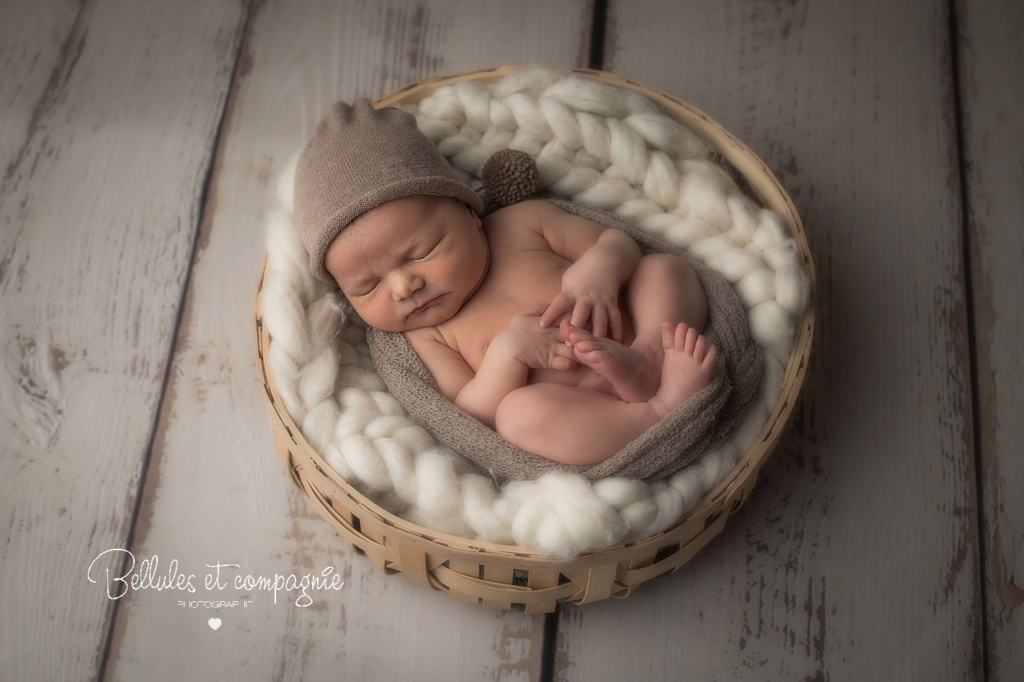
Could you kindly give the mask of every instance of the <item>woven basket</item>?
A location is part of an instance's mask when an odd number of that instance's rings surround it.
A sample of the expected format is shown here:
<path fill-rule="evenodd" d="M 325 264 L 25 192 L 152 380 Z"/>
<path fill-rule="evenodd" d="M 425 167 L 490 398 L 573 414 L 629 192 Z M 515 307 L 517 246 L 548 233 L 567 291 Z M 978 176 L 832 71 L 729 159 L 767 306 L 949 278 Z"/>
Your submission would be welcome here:
<path fill-rule="evenodd" d="M 259 378 L 264 387 L 276 447 L 285 467 L 297 485 L 308 495 L 315 510 L 349 543 L 387 573 L 401 573 L 422 585 L 447 592 L 453 600 L 531 613 L 552 612 L 561 601 L 580 604 L 629 595 L 638 585 L 683 565 L 724 529 L 725 523 L 751 493 L 759 471 L 776 444 L 789 417 L 804 378 L 813 334 L 814 272 L 810 253 L 796 208 L 776 178 L 753 152 L 709 117 L 687 103 L 643 85 L 604 72 L 572 70 L 617 87 L 631 89 L 651 99 L 681 123 L 705 139 L 726 162 L 733 165 L 763 204 L 781 216 L 796 243 L 810 282 L 810 300 L 796 330 L 793 350 L 784 374 L 782 390 L 759 435 L 730 472 L 704 496 L 698 505 L 672 528 L 646 539 L 564 560 L 548 557 L 526 548 L 465 539 L 418 526 L 384 510 L 338 476 L 307 441 L 285 408 L 266 359 L 271 338 L 263 323 L 261 306 L 262 274 L 256 294 L 255 313 Z M 420 81 L 377 100 L 379 105 L 416 103 L 440 87 L 462 79 L 495 83 L 519 67 L 503 67 Z"/>

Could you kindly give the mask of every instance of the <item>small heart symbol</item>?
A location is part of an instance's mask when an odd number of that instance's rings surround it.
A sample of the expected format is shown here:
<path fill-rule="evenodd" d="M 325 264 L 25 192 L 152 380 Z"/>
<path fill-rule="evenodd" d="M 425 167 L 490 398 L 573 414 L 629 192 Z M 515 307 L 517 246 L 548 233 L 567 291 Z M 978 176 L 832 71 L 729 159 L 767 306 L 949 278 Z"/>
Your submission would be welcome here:
<path fill-rule="evenodd" d="M 221 626 L 222 622 L 220 618 L 209 618 L 208 624 L 211 629 L 215 631 Z"/>

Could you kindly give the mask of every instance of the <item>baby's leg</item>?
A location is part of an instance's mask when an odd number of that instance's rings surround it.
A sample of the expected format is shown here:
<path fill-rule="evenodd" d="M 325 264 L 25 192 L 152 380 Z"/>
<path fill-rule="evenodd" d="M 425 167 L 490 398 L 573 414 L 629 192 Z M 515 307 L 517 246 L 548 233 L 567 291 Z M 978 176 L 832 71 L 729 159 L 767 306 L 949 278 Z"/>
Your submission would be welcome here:
<path fill-rule="evenodd" d="M 603 461 L 617 452 L 708 384 L 714 375 L 717 350 L 687 325 L 666 323 L 661 328 L 662 374 L 658 391 L 647 401 L 627 402 L 601 392 L 557 384 L 534 384 L 512 391 L 499 405 L 496 417 L 496 429 L 502 436 L 525 450 L 552 460 L 573 465 L 587 465 Z"/>
<path fill-rule="evenodd" d="M 626 403 L 606 393 L 559 384 L 541 383 L 526 386 L 512 392 L 500 403 L 496 415 L 496 431 L 510 442 L 529 452 L 554 461 L 571 465 L 590 465 L 606 460 L 656 422 L 646 403 Z"/>
<path fill-rule="evenodd" d="M 695 272 L 685 261 L 667 254 L 653 254 L 642 258 L 628 285 L 628 299 L 634 326 L 635 338 L 629 347 L 595 336 L 563 320 L 560 329 L 562 339 L 573 346 L 578 360 L 593 369 L 610 384 L 616 395 L 623 400 L 633 402 L 648 400 L 657 390 L 662 380 L 662 362 L 665 351 L 662 336 L 662 324 L 667 323 L 683 323 L 699 332 L 704 328 L 707 316 L 705 295 Z"/>
<path fill-rule="evenodd" d="M 680 258 L 667 254 L 652 254 L 642 258 L 628 285 L 628 296 L 630 311 L 633 317 L 636 336 L 634 344 L 658 350 L 662 349 L 662 326 L 664 322 L 683 323 L 699 332 L 703 331 L 707 318 L 707 306 L 705 294 L 696 273 L 691 266 Z"/>

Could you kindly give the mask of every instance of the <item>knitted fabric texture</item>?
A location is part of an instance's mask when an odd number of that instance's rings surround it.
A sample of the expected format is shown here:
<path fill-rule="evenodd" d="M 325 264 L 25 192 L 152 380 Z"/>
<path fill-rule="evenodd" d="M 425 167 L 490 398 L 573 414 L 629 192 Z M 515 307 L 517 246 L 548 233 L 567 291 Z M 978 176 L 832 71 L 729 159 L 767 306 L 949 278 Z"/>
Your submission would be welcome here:
<path fill-rule="evenodd" d="M 504 149 L 494 153 L 481 168 L 485 202 L 485 211 L 489 213 L 509 205 L 528 199 L 536 193 L 539 181 L 539 173 L 535 160 L 524 152 L 511 149 Z"/>
<path fill-rule="evenodd" d="M 334 280 L 324 267 L 324 256 L 332 241 L 352 221 L 370 209 L 392 200 L 419 195 L 456 198 L 481 214 L 484 205 L 475 191 L 463 183 L 437 148 L 420 132 L 413 115 L 394 108 L 374 109 L 369 99 L 361 98 L 351 106 L 342 102 L 335 103 L 318 126 L 299 159 L 295 174 L 294 197 L 295 222 L 310 259 L 310 271 L 321 281 L 334 285 Z"/>
<path fill-rule="evenodd" d="M 443 397 L 430 375 L 403 334 L 369 329 L 366 334 L 374 364 L 392 394 L 410 414 L 426 427 L 437 440 L 469 460 L 500 483 L 513 480 L 533 480 L 552 470 L 568 471 L 594 480 L 616 475 L 648 481 L 661 479 L 696 461 L 705 452 L 725 442 L 741 421 L 746 407 L 755 396 L 762 369 L 762 357 L 747 328 L 744 309 L 728 282 L 720 275 L 669 244 L 604 211 L 571 202 L 554 201 L 563 210 L 624 231 L 640 244 L 644 252 L 670 253 L 687 261 L 696 270 L 708 302 L 708 322 L 703 334 L 717 346 L 720 354 L 714 378 L 708 385 L 613 456 L 600 463 L 583 466 L 564 465 L 527 452 L 515 446 Z"/>

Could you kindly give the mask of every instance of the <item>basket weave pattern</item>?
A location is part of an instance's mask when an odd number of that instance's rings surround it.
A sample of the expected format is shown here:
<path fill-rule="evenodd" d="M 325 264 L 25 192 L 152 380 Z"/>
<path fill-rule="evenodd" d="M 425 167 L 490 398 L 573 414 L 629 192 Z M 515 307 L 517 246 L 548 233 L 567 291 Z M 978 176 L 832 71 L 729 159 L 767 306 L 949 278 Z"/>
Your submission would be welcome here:
<path fill-rule="evenodd" d="M 491 608 L 536 613 L 553 612 L 559 602 L 583 604 L 612 597 L 626 598 L 639 584 L 682 566 L 724 529 L 726 520 L 746 500 L 756 480 L 755 457 L 747 458 L 732 474 L 729 485 L 721 486 L 682 522 L 669 531 L 643 541 L 563 561 L 543 556 L 526 549 L 464 539 L 430 531 L 386 512 L 349 485 L 341 481 L 311 451 L 286 410 L 275 399 L 273 376 L 267 373 L 263 353 L 268 336 L 261 319 L 257 318 L 257 337 L 262 340 L 258 375 L 265 389 L 274 428 L 275 445 L 285 467 L 297 485 L 309 496 L 316 511 L 335 528 L 339 535 L 386 573 L 403 573 L 407 578 L 433 589 L 446 591 L 451 599 Z M 779 433 L 769 432 L 756 449 L 766 456 Z"/>
<path fill-rule="evenodd" d="M 791 247 L 787 255 L 805 277 L 803 292 L 777 292 L 772 304 L 792 307 L 789 326 L 760 324 L 751 305 L 752 332 L 778 366 L 764 384 L 765 405 L 746 427 L 739 450 L 707 458 L 695 507 L 680 521 L 683 508 L 650 538 L 626 538 L 623 544 L 563 560 L 516 544 L 488 542 L 436 531 L 386 510 L 377 491 L 370 497 L 351 484 L 361 478 L 320 454 L 331 446 L 309 437 L 310 411 L 300 404 L 295 389 L 280 391 L 274 374 L 290 374 L 271 359 L 279 333 L 271 334 L 263 319 L 264 288 L 275 284 L 261 280 L 256 310 L 260 377 L 265 386 L 277 447 L 286 467 L 317 509 L 343 537 L 387 572 L 398 571 L 427 586 L 448 591 L 453 598 L 496 607 L 550 612 L 559 601 L 582 603 L 628 594 L 638 584 L 682 565 L 719 532 L 752 489 L 758 470 L 778 439 L 802 380 L 813 327 L 812 306 L 804 305 L 812 290 L 813 270 L 800 223 L 790 200 L 761 162 L 735 139 L 692 107 L 639 85 L 601 73 L 582 86 L 555 72 L 541 72 L 545 91 L 554 96 L 538 99 L 523 94 L 523 80 L 538 74 L 505 69 L 419 83 L 385 98 L 382 104 L 421 102 L 421 128 L 471 180 L 495 147 L 520 147 L 536 157 L 547 190 L 615 211 L 677 243 L 683 241 L 700 258 L 729 277 L 734 261 L 724 257 L 707 233 L 715 208 L 706 209 L 701 220 L 679 221 L 679 203 L 688 202 L 687 213 L 697 216 L 701 196 L 686 195 L 696 184 L 675 182 L 676 192 L 658 190 L 666 184 L 646 180 L 653 174 L 686 171 L 685 159 L 712 151 L 726 160 L 774 213 L 753 211 L 754 222 L 776 216 L 774 224 Z M 592 128 L 601 114 L 609 121 L 628 120 L 629 128 L 612 124 L 604 135 L 581 135 L 580 144 L 565 144 L 560 127 Z M 474 139 L 474 122 L 486 116 L 512 116 L 512 125 L 489 127 Z M 581 101 L 581 92 L 590 97 L 569 122 L 559 101 Z M 783 261 L 787 253 L 769 242 L 761 257 Z M 663 111 L 695 134 L 665 125 Z M 493 100 L 480 100 L 480 89 L 495 82 Z M 716 220 L 734 229 L 745 229 L 729 214 Z M 750 200 L 731 197 L 726 212 L 739 204 L 749 211 Z M 723 183 L 724 174 L 703 174 L 704 183 Z M 745 295 L 741 273 L 732 277 L 742 300 Z M 505 114 L 492 103 L 498 99 L 509 104 Z M 537 130 L 537 121 L 549 121 L 548 130 Z M 294 414 L 300 415 L 302 430 L 295 424 Z"/>

